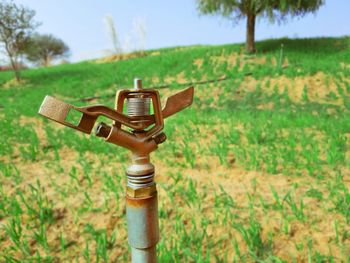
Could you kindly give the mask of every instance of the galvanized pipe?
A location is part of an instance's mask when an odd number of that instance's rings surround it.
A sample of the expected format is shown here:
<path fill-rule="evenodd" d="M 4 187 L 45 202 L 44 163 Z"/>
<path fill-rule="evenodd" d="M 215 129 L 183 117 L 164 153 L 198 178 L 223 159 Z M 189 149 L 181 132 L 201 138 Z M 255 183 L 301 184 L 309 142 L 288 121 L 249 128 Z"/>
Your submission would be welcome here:
<path fill-rule="evenodd" d="M 157 196 L 156 185 L 154 181 L 154 166 L 149 161 L 149 155 L 141 156 L 134 155 L 132 159 L 132 164 L 128 167 L 126 172 L 127 178 L 126 208 L 128 231 L 128 240 L 131 247 L 132 257 L 132 263 L 150 263 L 157 262 L 156 251 L 156 246 L 159 240 L 158 206 L 158 201 Z"/>

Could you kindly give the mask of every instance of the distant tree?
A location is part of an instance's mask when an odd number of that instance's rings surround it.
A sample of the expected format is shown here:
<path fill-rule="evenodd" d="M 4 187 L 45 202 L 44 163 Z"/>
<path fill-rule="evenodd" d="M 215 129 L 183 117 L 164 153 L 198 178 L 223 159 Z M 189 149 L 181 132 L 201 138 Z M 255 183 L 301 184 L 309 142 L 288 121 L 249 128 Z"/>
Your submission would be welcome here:
<path fill-rule="evenodd" d="M 69 56 L 69 48 L 62 40 L 55 37 L 49 34 L 45 34 L 41 35 L 36 33 L 30 37 L 28 44 L 24 51 L 26 58 L 30 61 L 42 66 L 46 67 L 50 65 L 53 60 L 60 58 L 64 58 Z"/>
<path fill-rule="evenodd" d="M 231 19 L 236 22 L 246 17 L 246 50 L 249 54 L 255 52 L 255 26 L 257 17 L 265 17 L 269 18 L 271 22 L 284 20 L 287 15 L 294 16 L 302 16 L 310 12 L 316 12 L 320 6 L 324 4 L 324 0 L 197 0 L 197 6 L 200 13 L 205 14 L 218 14 Z"/>
<path fill-rule="evenodd" d="M 19 59 L 22 54 L 28 43 L 29 36 L 36 27 L 40 24 L 34 21 L 35 11 L 25 7 L 16 4 L 12 1 L 8 1 L 0 0 L 0 40 L 1 48 L 7 56 L 9 58 L 11 66 L 14 72 L 16 80 L 20 82 L 20 68 L 21 70 Z"/>

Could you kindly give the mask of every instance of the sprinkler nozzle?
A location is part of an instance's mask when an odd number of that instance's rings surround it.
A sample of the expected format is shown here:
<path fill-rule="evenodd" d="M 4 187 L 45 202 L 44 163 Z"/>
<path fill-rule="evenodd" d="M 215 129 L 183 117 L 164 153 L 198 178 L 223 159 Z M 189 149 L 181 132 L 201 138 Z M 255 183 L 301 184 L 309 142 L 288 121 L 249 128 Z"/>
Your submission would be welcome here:
<path fill-rule="evenodd" d="M 110 126 L 103 122 L 100 122 L 96 127 L 95 134 L 97 137 L 101 137 L 106 138 L 110 134 L 111 128 Z"/>

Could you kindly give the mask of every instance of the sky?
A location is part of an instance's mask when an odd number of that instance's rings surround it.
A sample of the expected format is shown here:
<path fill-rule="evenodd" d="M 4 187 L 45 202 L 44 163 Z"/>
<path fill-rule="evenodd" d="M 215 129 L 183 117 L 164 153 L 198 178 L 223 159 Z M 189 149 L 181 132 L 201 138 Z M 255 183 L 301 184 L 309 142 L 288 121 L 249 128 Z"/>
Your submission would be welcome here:
<path fill-rule="evenodd" d="M 230 20 L 217 16 L 199 15 L 195 0 L 107 0 L 14 0 L 15 3 L 24 5 L 36 11 L 35 19 L 43 24 L 36 30 L 40 33 L 49 33 L 61 39 L 70 47 L 71 53 L 70 61 L 77 61 L 89 59 L 106 55 L 106 51 L 114 48 L 105 21 L 105 16 L 111 16 L 114 21 L 121 47 L 127 50 L 134 48 L 156 49 L 156 48 L 202 44 L 209 44 L 214 45 L 232 43 L 240 43 L 245 41 L 245 21 L 235 24 Z M 256 39 L 260 40 L 269 38 L 292 37 L 300 37 L 339 36 L 350 35 L 350 0 L 326 0 L 326 4 L 320 8 L 316 15 L 310 14 L 302 18 L 295 18 L 281 25 L 271 24 L 265 20 L 258 20 L 256 28 Z M 136 29 L 135 24 L 142 25 L 146 30 L 146 37 L 142 38 Z"/>

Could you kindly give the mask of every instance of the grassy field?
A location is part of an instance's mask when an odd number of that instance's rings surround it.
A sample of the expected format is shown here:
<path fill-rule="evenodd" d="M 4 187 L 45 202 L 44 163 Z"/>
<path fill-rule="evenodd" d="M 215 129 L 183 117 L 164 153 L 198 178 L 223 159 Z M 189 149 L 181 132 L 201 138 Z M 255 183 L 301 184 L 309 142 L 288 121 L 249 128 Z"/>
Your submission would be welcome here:
<path fill-rule="evenodd" d="M 338 38 L 269 40 L 257 43 L 258 54 L 254 56 L 244 56 L 242 45 L 206 46 L 182 47 L 148 51 L 144 57 L 120 61 L 94 61 L 23 71 L 24 84 L 13 86 L 12 72 L 0 72 L 0 262 L 123 262 L 131 259 L 127 241 L 124 197 L 125 191 L 125 170 L 130 156 L 126 150 L 107 144 L 94 136 L 86 136 L 40 117 L 37 112 L 45 94 L 53 95 L 77 106 L 100 103 L 113 107 L 115 90 L 132 86 L 133 77 L 142 77 L 145 87 L 164 87 L 159 90 L 163 98 L 195 82 L 195 97 L 193 107 L 165 121 L 168 140 L 151 156 L 155 165 L 159 196 L 159 211 L 161 238 L 158 248 L 159 262 L 350 262 L 350 37 Z"/>

